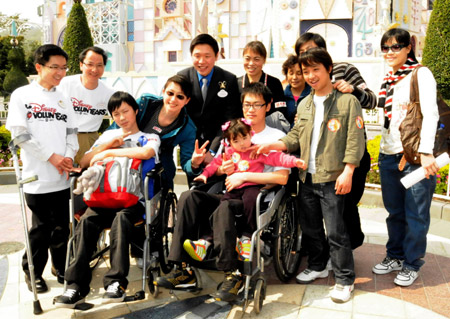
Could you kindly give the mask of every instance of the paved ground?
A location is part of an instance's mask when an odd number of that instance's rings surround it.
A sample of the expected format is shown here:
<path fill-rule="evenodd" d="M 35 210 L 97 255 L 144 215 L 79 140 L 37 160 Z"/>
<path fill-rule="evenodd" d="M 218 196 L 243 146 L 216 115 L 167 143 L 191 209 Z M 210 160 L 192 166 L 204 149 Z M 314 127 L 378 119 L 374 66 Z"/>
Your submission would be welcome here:
<path fill-rule="evenodd" d="M 345 304 L 335 304 L 328 298 L 329 288 L 334 284 L 332 274 L 309 285 L 298 285 L 293 281 L 285 285 L 278 280 L 271 265 L 267 267 L 265 273 L 268 284 L 266 301 L 258 318 L 422 318 L 450 318 L 450 223 L 439 219 L 433 219 L 429 234 L 426 261 L 415 284 L 407 288 L 400 288 L 393 283 L 394 274 L 378 276 L 371 273 L 371 267 L 385 256 L 386 229 L 384 220 L 387 214 L 384 209 L 363 205 L 360 210 L 362 219 L 362 226 L 366 236 L 365 244 L 354 251 L 356 274 L 355 292 L 352 300 Z M 201 272 L 203 289 L 199 295 L 195 296 L 190 293 L 177 291 L 171 294 L 165 289 L 155 298 L 148 294 L 144 300 L 117 304 L 101 305 L 101 297 L 104 291 L 102 284 L 102 276 L 106 271 L 110 261 L 106 258 L 94 273 L 91 292 L 87 299 L 91 309 L 81 310 L 55 309 L 52 303 L 53 297 L 62 293 L 63 288 L 50 273 L 49 266 L 43 274 L 51 290 L 39 296 L 44 312 L 40 318 L 130 318 L 207 318 L 242 318 L 242 307 L 216 302 L 207 295 L 213 292 L 222 278 L 222 274 L 215 272 Z M 0 186 L 0 318 L 32 318 L 32 294 L 27 290 L 20 264 L 23 248 L 23 229 L 15 186 Z M 132 260 L 129 278 L 130 284 L 127 290 L 127 295 L 132 295 L 141 288 L 141 273 Z M 257 317 L 251 303 L 244 317 Z M 300 269 L 305 267 L 304 259 Z"/>

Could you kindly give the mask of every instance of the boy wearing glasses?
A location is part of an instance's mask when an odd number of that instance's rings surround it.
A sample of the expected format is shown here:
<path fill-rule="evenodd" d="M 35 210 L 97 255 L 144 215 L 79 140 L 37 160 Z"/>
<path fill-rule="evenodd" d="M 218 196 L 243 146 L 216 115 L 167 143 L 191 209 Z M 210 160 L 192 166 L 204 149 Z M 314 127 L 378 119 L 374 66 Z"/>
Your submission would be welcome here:
<path fill-rule="evenodd" d="M 98 132 L 103 120 L 104 116 L 108 114 L 107 108 L 107 104 L 114 90 L 100 80 L 103 75 L 105 66 L 107 62 L 107 54 L 103 49 L 95 46 L 84 49 L 79 56 L 81 74 L 69 76 L 62 80 L 59 88 L 70 98 L 76 118 L 76 122 L 78 129 L 78 136 L 79 150 L 75 158 L 75 163 L 79 163 L 85 152 L 89 150 L 93 144 L 99 137 Z"/>
<path fill-rule="evenodd" d="M 29 231 L 29 236 L 34 268 L 37 292 L 42 293 L 49 290 L 42 276 L 43 271 L 47 262 L 49 248 L 51 255 L 52 261 L 59 284 L 63 282 L 67 244 L 69 232 L 69 201 L 70 193 L 68 175 L 73 166 L 73 159 L 78 149 L 73 111 L 70 106 L 70 102 L 57 86 L 66 73 L 68 55 L 60 47 L 50 44 L 39 47 L 34 53 L 35 67 L 38 73 L 37 80 L 28 85 L 18 88 L 12 93 L 6 127 L 11 133 L 13 139 L 20 136 L 27 140 L 20 143 L 24 177 L 38 175 L 38 180 L 24 185 L 25 198 L 28 206 L 32 213 L 32 225 Z M 26 252 L 23 257 L 22 266 L 25 273 L 25 280 L 31 292 L 31 285 Z"/>
<path fill-rule="evenodd" d="M 177 220 L 168 259 L 178 267 L 171 273 L 155 280 L 155 285 L 169 289 L 177 289 L 195 286 L 197 279 L 195 275 L 186 264 L 193 262 L 189 252 L 194 253 L 197 261 L 204 260 L 211 249 L 217 253 L 216 264 L 217 268 L 224 273 L 223 284 L 213 295 L 216 300 L 227 301 L 232 301 L 236 299 L 240 290 L 243 289 L 243 277 L 238 270 L 238 250 L 242 260 L 249 253 L 250 241 L 242 238 L 237 242 L 237 237 L 242 235 L 238 228 L 243 229 L 246 221 L 238 220 L 235 215 L 243 209 L 242 201 L 235 200 L 229 201 L 221 201 L 222 195 L 208 193 L 200 189 L 183 192 L 180 197 L 177 208 Z M 256 144 L 277 140 L 285 135 L 282 131 L 266 125 L 266 113 L 271 109 L 272 95 L 270 89 L 260 82 L 254 82 L 244 88 L 241 97 L 245 119 L 251 122 L 251 127 L 255 134 L 251 137 L 251 141 Z M 245 183 L 265 184 L 270 183 L 284 185 L 288 182 L 289 170 L 283 167 L 264 166 L 264 172 L 236 172 L 234 161 L 230 159 L 222 162 L 217 171 L 217 175 L 227 175 L 225 183 L 228 192 L 238 188 Z"/>

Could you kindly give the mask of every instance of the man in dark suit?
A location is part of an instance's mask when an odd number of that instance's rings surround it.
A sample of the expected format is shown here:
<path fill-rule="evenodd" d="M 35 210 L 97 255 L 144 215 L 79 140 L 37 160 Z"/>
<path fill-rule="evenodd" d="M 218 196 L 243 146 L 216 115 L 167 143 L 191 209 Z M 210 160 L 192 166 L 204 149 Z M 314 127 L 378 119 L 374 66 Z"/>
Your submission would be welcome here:
<path fill-rule="evenodd" d="M 242 111 L 237 80 L 235 75 L 214 65 L 218 58 L 219 48 L 216 40 L 208 34 L 200 34 L 192 40 L 190 47 L 190 51 L 194 65 L 177 73 L 184 76 L 192 83 L 193 88 L 191 100 L 186 106 L 188 114 L 194 122 L 197 128 L 197 138 L 201 146 L 205 141 L 209 141 L 209 151 L 205 159 L 206 164 L 210 162 L 217 151 L 219 146 L 222 132 L 221 125 L 228 120 L 235 118 L 242 117 Z"/>

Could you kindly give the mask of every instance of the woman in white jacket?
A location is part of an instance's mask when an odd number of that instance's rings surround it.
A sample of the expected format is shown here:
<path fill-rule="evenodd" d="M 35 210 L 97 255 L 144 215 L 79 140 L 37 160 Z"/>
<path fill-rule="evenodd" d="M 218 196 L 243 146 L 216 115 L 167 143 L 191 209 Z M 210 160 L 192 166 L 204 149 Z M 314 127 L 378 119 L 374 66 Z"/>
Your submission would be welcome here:
<path fill-rule="evenodd" d="M 410 286 L 418 276 L 419 270 L 424 263 L 423 259 L 426 249 L 426 237 L 430 222 L 430 207 L 436 183 L 435 175 L 439 169 L 433 155 L 434 140 L 439 116 L 436 101 L 436 82 L 430 70 L 422 66 L 418 71 L 418 82 L 421 107 L 423 118 L 419 149 L 421 161 L 421 165 L 425 170 L 427 178 L 406 190 L 400 182 L 401 178 L 420 166 L 407 163 L 403 170 L 399 171 L 399 162 L 402 157 L 403 149 L 400 137 L 399 126 L 405 117 L 410 99 L 410 87 L 412 72 L 419 64 L 415 58 L 408 31 L 398 28 L 386 31 L 381 40 L 381 50 L 386 63 L 392 69 L 386 74 L 380 90 L 378 106 L 384 109 L 385 118 L 380 146 L 379 163 L 383 201 L 389 215 L 386 221 L 389 237 L 386 246 L 387 253 L 385 259 L 380 263 L 374 266 L 372 270 L 375 274 L 385 274 L 395 271 L 399 271 L 393 283 L 402 286 Z"/>

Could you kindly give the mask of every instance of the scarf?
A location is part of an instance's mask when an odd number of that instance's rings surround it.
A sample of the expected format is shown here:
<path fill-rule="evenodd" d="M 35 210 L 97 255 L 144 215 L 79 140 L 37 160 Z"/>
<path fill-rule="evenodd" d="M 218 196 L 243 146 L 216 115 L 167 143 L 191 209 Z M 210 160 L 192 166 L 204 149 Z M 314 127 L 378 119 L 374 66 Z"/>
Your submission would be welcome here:
<path fill-rule="evenodd" d="M 410 58 L 408 58 L 404 65 L 398 70 L 393 75 L 392 70 L 387 73 L 383 80 L 380 90 L 379 94 L 378 107 L 384 107 L 384 128 L 389 129 L 390 122 L 392 115 L 392 107 L 394 88 L 395 84 L 406 76 L 419 65 L 416 61 L 414 61 Z"/>

